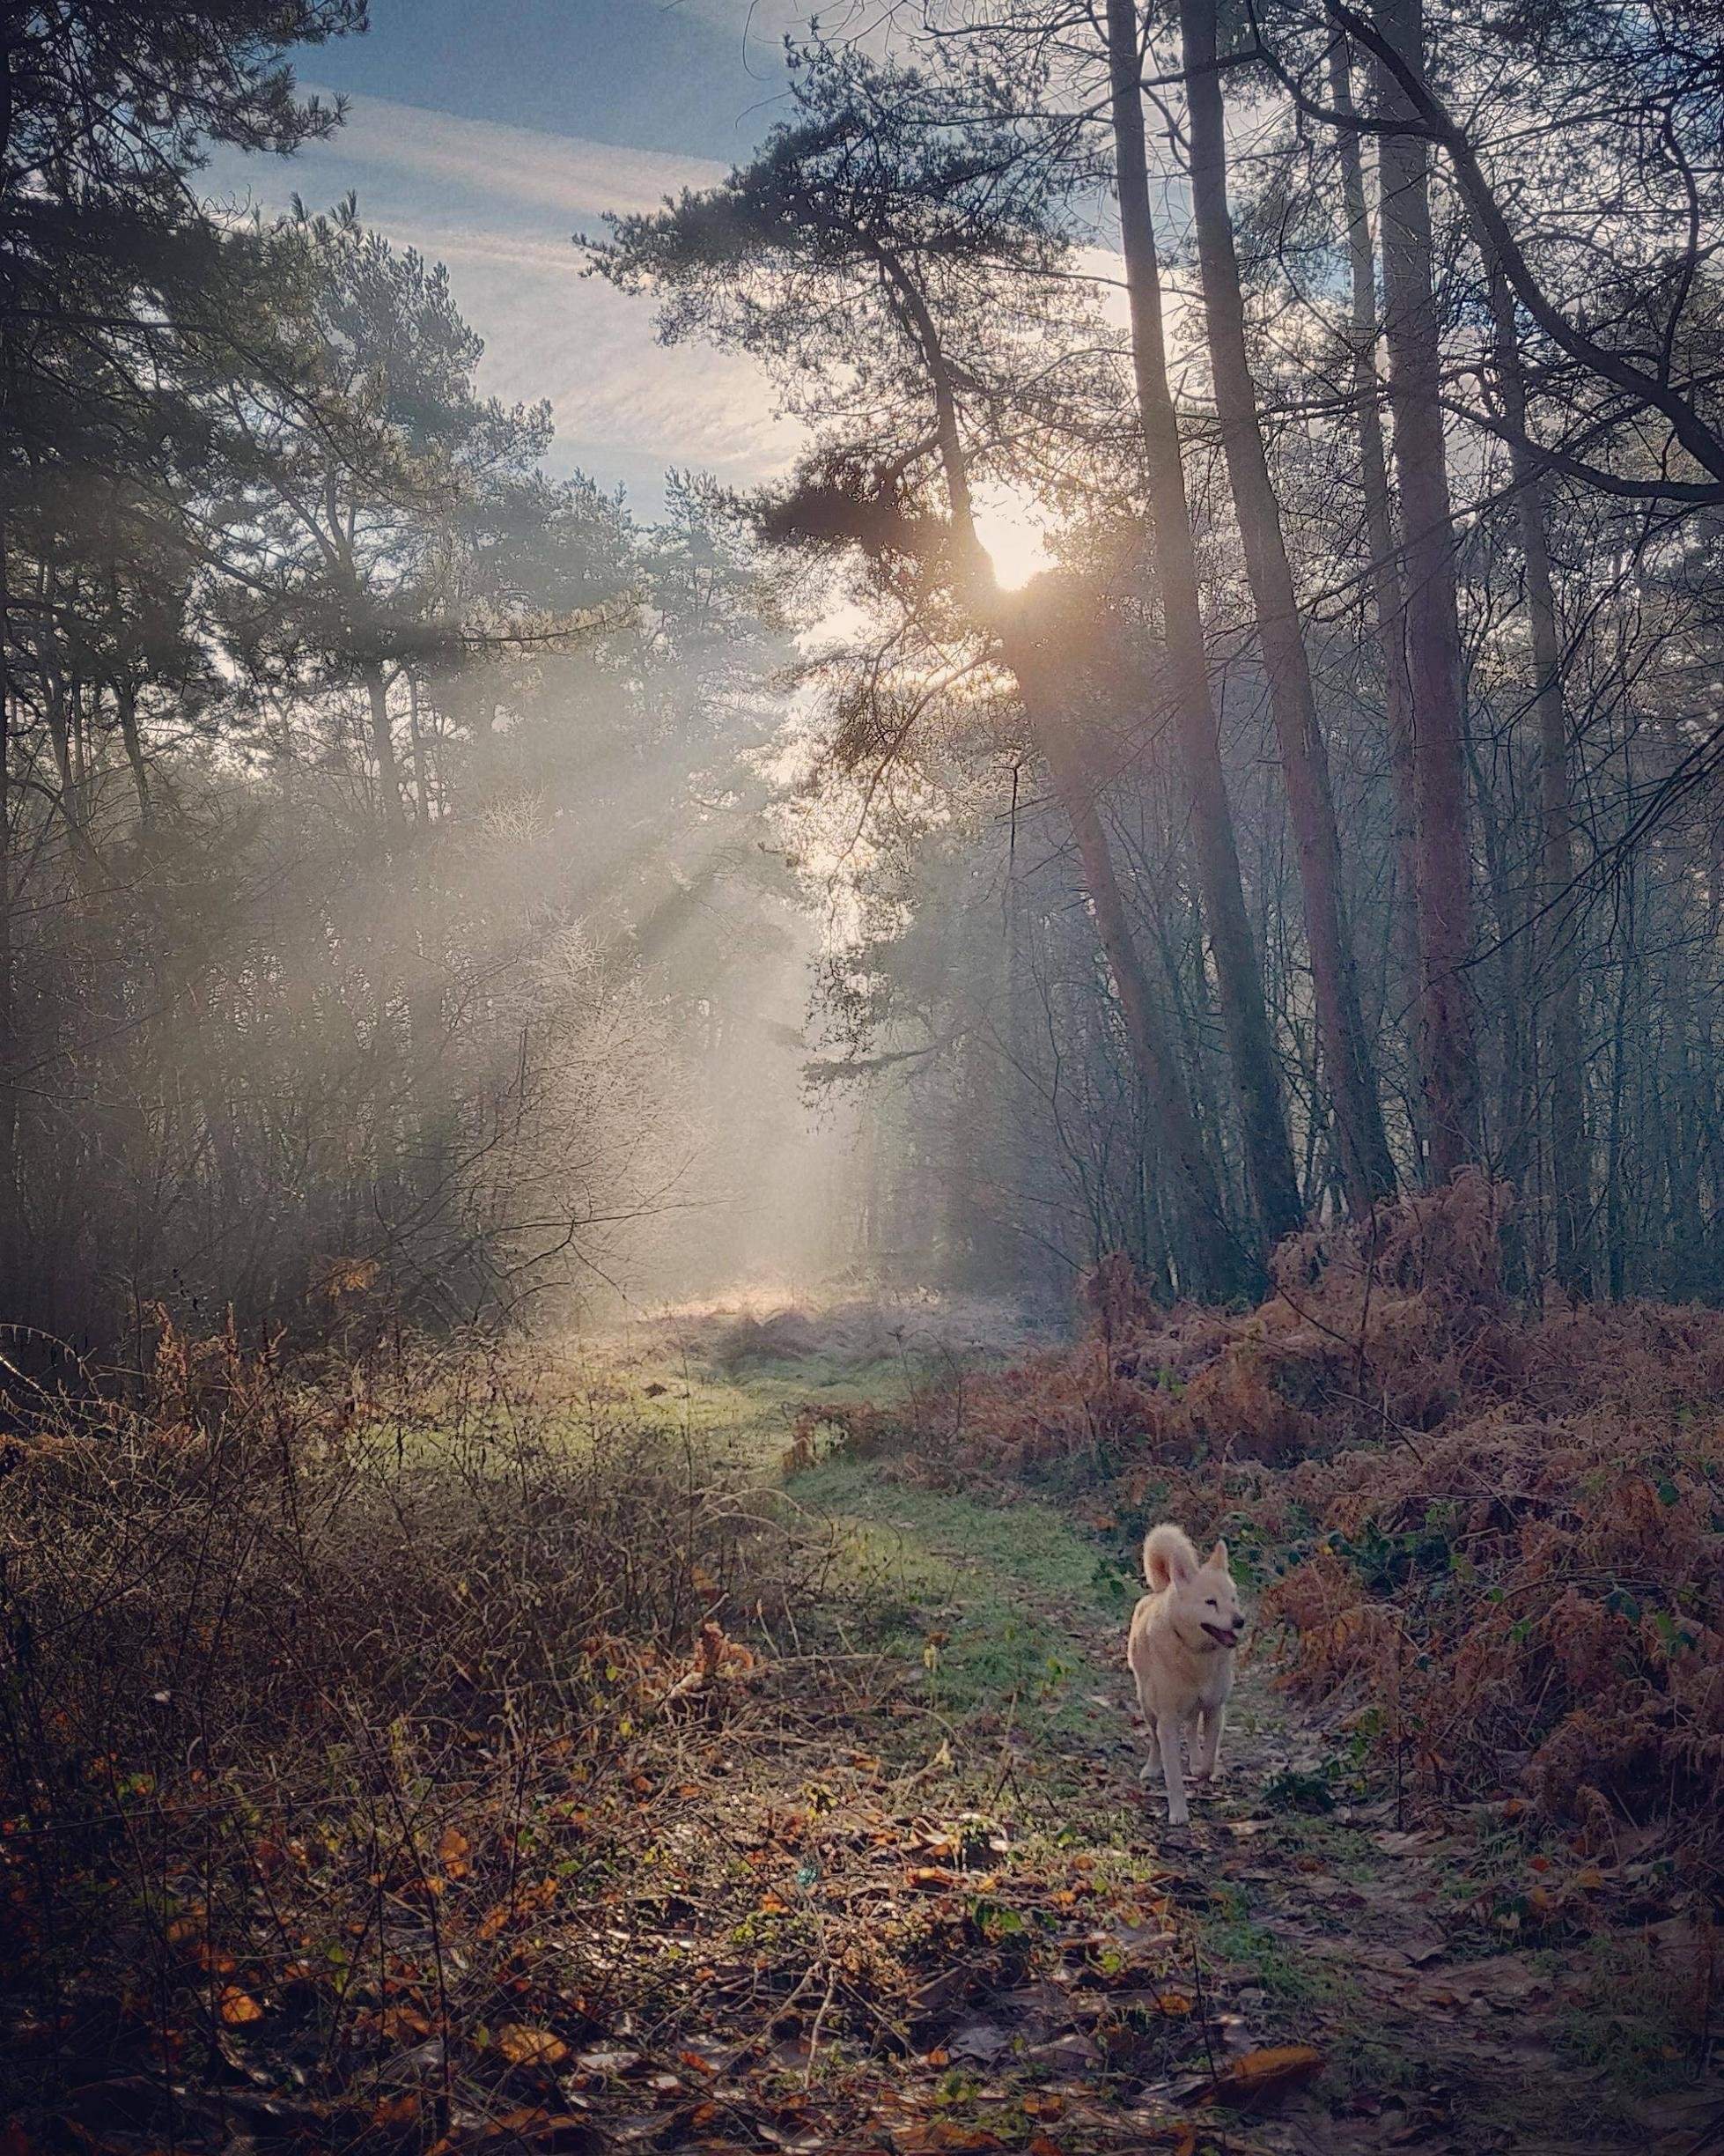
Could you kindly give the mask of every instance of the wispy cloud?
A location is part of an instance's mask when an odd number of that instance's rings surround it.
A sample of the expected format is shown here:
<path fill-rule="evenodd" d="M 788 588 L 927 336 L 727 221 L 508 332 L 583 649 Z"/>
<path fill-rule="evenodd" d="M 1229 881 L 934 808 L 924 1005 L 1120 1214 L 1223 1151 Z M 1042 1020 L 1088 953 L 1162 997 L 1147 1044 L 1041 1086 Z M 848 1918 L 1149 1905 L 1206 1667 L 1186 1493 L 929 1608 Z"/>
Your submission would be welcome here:
<path fill-rule="evenodd" d="M 584 275 L 573 233 L 595 226 L 604 213 L 652 210 L 667 195 L 714 183 L 726 169 L 715 162 L 549 134 L 361 95 L 351 100 L 348 125 L 285 165 L 222 156 L 211 166 L 210 185 L 280 210 L 295 192 L 314 205 L 357 190 L 362 218 L 397 241 L 447 263 L 459 304 L 486 341 L 483 385 L 507 402 L 549 399 L 557 425 L 559 464 L 578 464 L 606 483 L 624 480 L 649 507 L 664 466 L 707 468 L 736 484 L 754 483 L 783 466 L 794 453 L 800 430 L 776 416 L 768 380 L 750 360 L 696 347 L 666 348 L 656 341 L 652 305 Z"/>
<path fill-rule="evenodd" d="M 310 167 L 327 161 L 357 163 L 377 176 L 391 175 L 433 196 L 438 190 L 479 193 L 527 209 L 549 210 L 571 218 L 650 210 L 683 188 L 709 187 L 723 177 L 725 167 L 710 159 L 674 156 L 582 137 L 555 135 L 364 95 L 350 99 L 348 125 L 329 143 L 301 154 Z"/>

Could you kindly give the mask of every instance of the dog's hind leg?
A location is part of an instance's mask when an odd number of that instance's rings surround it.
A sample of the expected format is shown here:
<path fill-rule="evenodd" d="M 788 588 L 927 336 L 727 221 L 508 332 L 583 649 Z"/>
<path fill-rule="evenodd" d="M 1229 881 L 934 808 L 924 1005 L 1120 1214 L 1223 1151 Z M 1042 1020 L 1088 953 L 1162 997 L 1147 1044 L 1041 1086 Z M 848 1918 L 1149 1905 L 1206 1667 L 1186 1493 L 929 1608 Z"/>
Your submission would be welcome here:
<path fill-rule="evenodd" d="M 1205 1782 L 1212 1778 L 1217 1769 L 1220 1746 L 1226 1721 L 1226 1705 L 1225 1702 L 1202 1710 L 1200 1742 L 1193 1771 L 1193 1779 Z"/>
<path fill-rule="evenodd" d="M 1167 1716 L 1157 1720 L 1155 1730 L 1168 1797 L 1169 1826 L 1178 1827 L 1189 1824 L 1189 1811 L 1184 1786 L 1181 1754 L 1181 1726 L 1176 1717 Z"/>

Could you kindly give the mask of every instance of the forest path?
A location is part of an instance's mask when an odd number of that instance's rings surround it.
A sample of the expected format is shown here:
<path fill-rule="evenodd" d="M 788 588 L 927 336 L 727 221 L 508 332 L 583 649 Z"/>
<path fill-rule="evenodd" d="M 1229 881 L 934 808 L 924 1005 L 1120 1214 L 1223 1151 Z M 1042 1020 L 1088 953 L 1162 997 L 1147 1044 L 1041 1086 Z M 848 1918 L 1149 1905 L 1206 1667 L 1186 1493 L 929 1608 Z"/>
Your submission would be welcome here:
<path fill-rule="evenodd" d="M 639 1871 L 621 1907 L 603 1902 L 617 1946 L 595 1983 L 590 1947 L 569 1946 L 599 2039 L 578 2054 L 571 2101 L 640 2145 L 913 2156 L 937 2150 L 1022 2151 L 1028 2156 L 1314 2156 L 1409 2149 L 1470 2156 L 1609 2156 L 1627 2148 L 1697 2156 L 1724 2115 L 1718 2074 L 1696 2079 L 1696 1938 L 1668 1918 L 1668 1884 L 1629 1850 L 1603 1872 L 1499 1811 L 1420 1813 L 1372 1781 L 1363 1730 L 1311 1715 L 1274 1684 L 1271 1641 L 1247 1647 L 1218 1787 L 1197 1797 L 1190 1830 L 1169 1834 L 1159 1775 L 1139 1782 L 1146 1746 L 1123 1656 L 1138 1581 L 1132 1534 L 1088 1501 L 1000 1483 L 953 1489 L 914 1471 L 938 1441 L 896 1434 L 920 1357 L 935 1373 L 965 1362 L 863 1311 L 832 1353 L 810 1323 L 756 1322 L 645 1345 L 623 1377 L 633 1400 L 790 1507 L 803 1586 L 765 1627 L 765 1662 L 748 1680 L 643 1732 L 641 1799 L 612 1817 L 618 1878 Z M 718 1606 L 723 1624 L 752 1637 L 761 1613 L 740 1600 Z"/>
<path fill-rule="evenodd" d="M 929 1490 L 865 1462 L 821 1469 L 792 1483 L 798 1500 L 835 1521 L 855 1576 L 887 1597 L 870 1636 L 889 1651 L 922 1647 L 900 1718 L 932 1717 L 945 1732 L 916 1798 L 997 1828 L 1008 1857 L 989 1892 L 1035 1911 L 1037 1981 L 992 1991 L 969 1986 L 952 2013 L 924 2012 L 913 2028 L 922 2059 L 969 2076 L 935 2146 L 1031 2146 L 1042 2156 L 1125 2146 L 1198 2150 L 1527 2152 L 1529 2156 L 1600 2156 L 1631 2146 L 1685 2150 L 1720 2107 L 1718 2083 L 1697 2089 L 1669 2035 L 1671 1989 L 1687 1981 L 1674 1927 L 1650 1923 L 1599 1936 L 1557 1924 L 1521 1945 L 1521 1909 L 1541 1886 L 1519 1836 L 1487 1820 L 1413 1820 L 1365 1781 L 1345 1731 L 1322 1728 L 1273 1685 L 1266 1650 L 1245 1657 L 1219 1785 L 1198 1797 L 1190 1829 L 1169 1833 L 1159 1775 L 1138 1781 L 1146 1746 L 1123 1662 L 1124 1621 L 1134 1587 L 1062 1509 L 1021 1495 L 986 1503 Z M 920 1811 L 897 1821 L 907 1835 L 927 1830 Z"/>

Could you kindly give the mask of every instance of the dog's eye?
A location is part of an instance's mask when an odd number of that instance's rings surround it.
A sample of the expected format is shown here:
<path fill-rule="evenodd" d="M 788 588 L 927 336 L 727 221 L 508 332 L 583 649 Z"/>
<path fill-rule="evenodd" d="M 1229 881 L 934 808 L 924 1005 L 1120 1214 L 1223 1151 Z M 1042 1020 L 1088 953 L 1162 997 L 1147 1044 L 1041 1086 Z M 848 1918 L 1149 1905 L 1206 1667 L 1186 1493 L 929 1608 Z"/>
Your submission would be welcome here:
<path fill-rule="evenodd" d="M 1206 1599 L 1206 1606 L 1218 1607 L 1219 1605 L 1216 1598 L 1211 1597 Z"/>

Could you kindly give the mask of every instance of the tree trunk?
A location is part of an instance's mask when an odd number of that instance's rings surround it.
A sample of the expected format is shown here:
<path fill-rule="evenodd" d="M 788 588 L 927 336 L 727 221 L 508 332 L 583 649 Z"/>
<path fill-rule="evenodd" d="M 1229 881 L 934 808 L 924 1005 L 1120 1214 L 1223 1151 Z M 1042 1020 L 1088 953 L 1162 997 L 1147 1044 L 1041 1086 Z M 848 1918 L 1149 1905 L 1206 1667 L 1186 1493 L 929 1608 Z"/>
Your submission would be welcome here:
<path fill-rule="evenodd" d="M 1089 781 L 1071 738 L 1070 698 L 1061 694 L 1025 623 L 1021 601 L 1002 611 L 990 565 L 976 535 L 970 484 L 954 385 L 935 322 L 913 280 L 897 261 L 882 254 L 881 267 L 898 295 L 905 329 L 921 351 L 935 406 L 936 430 L 952 535 L 952 572 L 955 587 L 998 637 L 1005 663 L 1017 679 L 1039 750 L 1045 757 L 1079 845 L 1100 941 L 1115 978 L 1139 1078 L 1163 1119 L 1184 1180 L 1179 1200 L 1194 1259 L 1193 1294 L 1219 1296 L 1237 1283 L 1238 1270 L 1212 1164 L 1201 1141 L 1182 1072 L 1164 1035 L 1136 947 Z"/>
<path fill-rule="evenodd" d="M 136 682 L 123 677 L 115 683 L 116 707 L 122 742 L 138 805 L 140 831 L 146 842 L 153 836 L 155 823 L 154 803 L 137 718 L 137 689 Z"/>
<path fill-rule="evenodd" d="M 1349 337 L 1374 639 L 1383 678 L 1393 805 L 1391 841 L 1398 888 L 1391 925 L 1391 946 L 1409 996 L 1415 996 L 1419 973 L 1416 897 L 1417 879 L 1412 769 L 1412 718 L 1404 643 L 1404 594 L 1381 420 L 1378 370 L 1379 314 L 1374 254 L 1359 137 L 1344 126 L 1337 131 L 1351 275 Z M 1331 100 L 1338 112 L 1350 115 L 1353 109 L 1347 46 L 1337 38 L 1330 51 Z M 1418 1117 L 1414 1135 L 1421 1148 L 1424 1142 L 1423 1118 Z"/>
<path fill-rule="evenodd" d="M 1414 135 L 1389 133 L 1381 137 L 1382 245 L 1389 390 L 1404 544 L 1405 637 L 1413 725 L 1412 769 L 1420 976 L 1420 1045 L 1432 1183 L 1440 1185 L 1479 1155 L 1479 1083 L 1465 968 L 1473 939 L 1465 791 L 1461 654 L 1454 543 L 1440 393 L 1439 324 L 1434 289 L 1426 144 Z M 1423 69 L 1422 0 L 1376 0 L 1376 26 L 1396 52 Z M 1390 117 L 1405 112 L 1404 99 L 1383 70 L 1381 101 Z"/>
<path fill-rule="evenodd" d="M 9 562 L 4 530 L 0 528 L 0 1323 L 24 1319 L 22 1192 L 18 1153 L 18 1051 L 14 994 L 15 965 L 11 766 L 12 702 Z"/>
<path fill-rule="evenodd" d="M 1109 0 L 1108 29 L 1117 187 L 1150 511 L 1150 535 L 1173 674 L 1175 713 L 1191 808 L 1197 866 L 1242 1127 L 1243 1147 L 1255 1207 L 1268 1244 L 1300 1226 L 1302 1215 L 1275 1054 L 1242 887 L 1207 671 L 1197 567 L 1175 410 L 1168 376 L 1159 269 L 1146 155 L 1138 16 L 1135 0 Z"/>
<path fill-rule="evenodd" d="M 1516 506 L 1524 559 L 1533 665 L 1533 710 L 1537 729 L 1542 837 L 1535 947 L 1536 986 L 1543 1007 L 1544 1073 L 1551 1106 L 1550 1135 L 1557 1278 L 1570 1293 L 1585 1294 L 1590 1285 L 1588 1156 L 1584 1110 L 1579 977 L 1568 943 L 1572 926 L 1573 809 L 1568 766 L 1567 719 L 1562 684 L 1562 653 L 1547 534 L 1545 488 L 1541 469 L 1526 443 L 1527 399 L 1512 298 L 1506 278 L 1485 242 L 1499 388 L 1510 433 Z"/>
<path fill-rule="evenodd" d="M 387 700 L 387 685 L 380 665 L 369 664 L 365 668 L 364 679 L 368 700 L 372 754 L 378 766 L 379 794 L 386 828 L 392 844 L 407 836 L 407 824 Z"/>
<path fill-rule="evenodd" d="M 414 820 L 423 828 L 431 823 L 431 792 L 428 759 L 421 721 L 417 678 L 410 670 L 407 676 L 409 698 L 409 733 L 413 777 Z"/>
<path fill-rule="evenodd" d="M 1348 1205 L 1359 1214 L 1394 1190 L 1396 1181 L 1359 1005 L 1355 955 L 1344 909 L 1341 855 L 1328 764 L 1277 498 L 1269 469 L 1248 351 L 1239 269 L 1227 193 L 1224 103 L 1219 73 L 1216 0 L 1182 0 L 1181 14 L 1187 82 L 1192 183 L 1208 343 L 1221 438 L 1253 600 L 1295 844 L 1320 1046 L 1329 1081 Z"/>
<path fill-rule="evenodd" d="M 1213 1163 L 1205 1145 L 1168 1024 L 1137 947 L 1098 807 L 1096 777 L 1077 734 L 1077 721 L 1061 700 L 1053 701 L 1043 678 L 1048 662 L 1007 646 L 1006 656 L 1025 690 L 1035 736 L 1076 843 L 1099 941 L 1113 978 L 1136 1067 L 1160 1123 L 1163 1149 L 1178 1164 L 1181 1185 L 1176 1204 L 1191 1270 L 1180 1284 L 1197 1299 L 1223 1299 L 1241 1286 L 1238 1256 L 1229 1232 Z"/>

